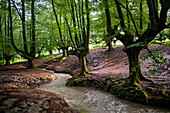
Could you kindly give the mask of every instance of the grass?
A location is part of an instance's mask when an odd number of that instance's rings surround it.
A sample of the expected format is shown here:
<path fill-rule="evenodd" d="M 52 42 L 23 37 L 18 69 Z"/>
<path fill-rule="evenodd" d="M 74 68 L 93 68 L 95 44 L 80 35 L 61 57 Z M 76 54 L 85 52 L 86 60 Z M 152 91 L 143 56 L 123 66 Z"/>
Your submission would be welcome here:
<path fill-rule="evenodd" d="M 14 62 L 10 61 L 11 64 L 14 63 L 27 61 L 26 59 L 23 59 L 19 60 L 15 60 Z"/>
<path fill-rule="evenodd" d="M 10 61 L 10 64 L 17 63 L 17 62 L 21 62 L 28 61 L 26 59 L 22 59 L 20 60 L 16 60 L 13 62 L 14 61 Z M 2 64 L 2 65 L 6 63 L 5 59 L 3 63 L 3 59 L 2 61 L 1 59 L 0 64 Z"/>

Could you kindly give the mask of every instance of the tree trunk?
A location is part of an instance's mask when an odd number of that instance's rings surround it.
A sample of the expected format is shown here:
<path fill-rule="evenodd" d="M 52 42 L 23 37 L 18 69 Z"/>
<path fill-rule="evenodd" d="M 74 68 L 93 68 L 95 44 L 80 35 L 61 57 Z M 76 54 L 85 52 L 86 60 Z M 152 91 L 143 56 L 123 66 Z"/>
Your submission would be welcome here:
<path fill-rule="evenodd" d="M 53 53 L 52 50 L 49 50 L 50 55 L 54 54 Z"/>
<path fill-rule="evenodd" d="M 86 65 L 86 56 L 84 56 L 84 55 L 80 53 L 79 60 L 81 68 L 81 72 L 80 72 L 79 76 L 84 76 L 89 73 L 89 72 Z"/>
<path fill-rule="evenodd" d="M 11 59 L 7 57 L 5 59 L 6 62 L 5 65 L 8 66 L 10 65 L 10 61 Z"/>
<path fill-rule="evenodd" d="M 67 56 L 69 56 L 69 51 L 67 47 L 66 50 Z"/>
<path fill-rule="evenodd" d="M 108 50 L 106 51 L 111 52 L 112 50 L 112 42 L 111 40 L 108 44 L 107 42 Z"/>
<path fill-rule="evenodd" d="M 35 68 L 35 66 L 34 59 L 29 59 L 28 57 L 28 68 Z"/>
<path fill-rule="evenodd" d="M 67 56 L 67 52 L 65 48 L 62 48 L 63 53 L 63 57 Z"/>
<path fill-rule="evenodd" d="M 137 48 L 131 48 L 125 51 L 128 57 L 129 63 L 129 74 L 130 84 L 137 85 L 137 82 L 141 81 L 139 80 L 143 80 L 152 81 L 148 79 L 143 76 L 141 69 L 140 55 L 140 51 L 143 49 L 139 48 L 135 47 Z"/>

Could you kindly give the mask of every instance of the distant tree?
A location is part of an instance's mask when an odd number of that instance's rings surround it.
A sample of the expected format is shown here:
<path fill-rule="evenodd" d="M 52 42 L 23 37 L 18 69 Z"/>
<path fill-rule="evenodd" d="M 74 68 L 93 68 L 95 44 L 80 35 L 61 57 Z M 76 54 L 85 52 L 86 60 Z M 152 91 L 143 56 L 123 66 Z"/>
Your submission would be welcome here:
<path fill-rule="evenodd" d="M 30 39 L 30 48 L 29 48 L 27 39 L 26 34 L 26 23 L 25 16 L 26 18 L 25 14 L 26 10 L 25 12 L 25 0 L 21 0 L 22 10 L 22 15 L 21 13 L 17 7 L 14 1 L 12 0 L 13 5 L 15 8 L 21 20 L 22 24 L 22 36 L 24 45 L 24 49 L 23 50 L 17 47 L 15 43 L 15 41 L 13 35 L 13 28 L 12 21 L 11 4 L 11 0 L 8 0 L 9 10 L 10 26 L 10 33 L 11 41 L 12 45 L 18 54 L 19 54 L 26 59 L 28 59 L 28 67 L 30 68 L 34 68 L 35 66 L 34 61 L 36 52 L 35 41 L 35 16 L 34 12 L 35 10 L 34 8 L 35 0 L 31 0 L 31 33 L 32 35 Z"/>
<path fill-rule="evenodd" d="M 2 58 L 3 59 L 5 59 L 5 65 L 10 65 L 10 60 L 15 56 L 15 52 L 10 42 L 9 36 L 10 34 L 10 26 L 8 12 L 7 7 L 7 3 L 6 1 L 2 1 L 1 4 L 2 5 L 0 13 L 0 30 L 1 46 L 0 46 L 2 54 L 1 52 Z"/>
<path fill-rule="evenodd" d="M 67 43 L 68 39 L 67 41 L 64 35 L 64 32 L 66 31 L 62 30 L 62 24 L 61 19 L 62 17 L 61 10 L 59 16 L 58 15 L 55 8 L 54 1 L 52 0 L 52 6 L 56 21 L 59 33 L 59 38 L 56 39 L 58 47 L 59 50 L 61 48 L 63 52 L 63 57 L 66 56 L 68 56 L 68 53 L 67 55 L 68 52 L 67 53 L 68 49 L 69 45 Z"/>
<path fill-rule="evenodd" d="M 112 28 L 111 20 L 109 8 L 108 0 L 103 0 L 103 1 L 105 8 L 106 20 L 107 20 L 106 24 L 107 22 L 107 30 L 108 34 L 107 37 L 109 40 L 107 44 L 108 48 L 109 53 L 112 49 L 112 41 L 114 37 L 113 36 L 118 28 L 119 24 L 114 26 L 114 28 Z"/>
<path fill-rule="evenodd" d="M 62 48 L 60 49 L 64 49 L 67 50 L 70 45 L 72 48 L 70 54 L 72 54 L 76 55 L 79 59 L 79 60 L 81 67 L 81 71 L 79 75 L 82 76 L 84 76 L 89 73 L 89 72 L 86 65 L 86 58 L 89 53 L 89 49 L 90 33 L 90 14 L 89 1 L 87 0 L 83 1 L 79 0 L 78 1 L 72 0 L 68 0 L 65 2 L 60 4 L 64 10 L 61 11 L 63 11 L 62 16 L 62 22 L 61 20 L 61 15 L 59 12 L 59 17 L 56 11 L 54 4 L 54 1 L 52 0 L 52 4 L 54 13 L 56 20 L 57 25 L 59 32 L 59 38 L 58 42 L 60 45 L 58 46 Z M 63 27 L 63 31 L 61 28 L 62 27 L 61 24 L 62 23 L 63 22 L 66 27 Z M 64 51 L 63 52 L 63 54 L 66 54 Z M 67 37 L 67 39 L 65 38 L 63 37 Z M 60 22 L 59 20 L 60 18 Z"/>
<path fill-rule="evenodd" d="M 71 12 L 72 20 L 73 24 L 75 41 L 72 38 L 72 33 L 70 29 L 70 25 L 68 23 L 67 18 L 65 18 L 69 32 L 72 43 L 73 43 L 74 53 L 79 59 L 80 64 L 81 68 L 81 72 L 80 72 L 79 76 L 84 76 L 88 74 L 89 74 L 89 72 L 86 65 L 86 58 L 89 53 L 89 49 L 90 35 L 90 13 L 89 2 L 88 0 L 82 1 L 78 0 L 78 3 L 76 4 L 75 0 L 70 0 L 71 8 Z M 85 15 L 86 13 L 86 18 L 85 18 L 84 14 Z M 84 5 L 85 7 L 85 12 L 84 9 Z"/>

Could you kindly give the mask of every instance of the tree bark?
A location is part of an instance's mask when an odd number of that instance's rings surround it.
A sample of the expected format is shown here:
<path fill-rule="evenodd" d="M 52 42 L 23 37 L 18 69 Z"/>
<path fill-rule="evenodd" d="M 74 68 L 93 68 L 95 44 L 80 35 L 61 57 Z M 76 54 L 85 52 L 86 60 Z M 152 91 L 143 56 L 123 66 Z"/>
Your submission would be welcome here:
<path fill-rule="evenodd" d="M 140 29 L 143 29 L 143 10 L 142 6 L 143 4 L 143 0 L 141 0 L 140 5 Z"/>
<path fill-rule="evenodd" d="M 5 58 L 6 63 L 4 64 L 7 66 L 11 65 L 10 64 L 11 57 L 10 59 L 7 55 Z"/>
<path fill-rule="evenodd" d="M 35 0 L 32 0 L 31 9 L 31 15 L 32 21 L 31 19 L 32 23 L 32 42 L 30 50 L 30 56 L 33 58 L 35 58 L 36 51 L 35 40 L 36 42 L 35 37 L 35 19 L 34 8 Z"/>
<path fill-rule="evenodd" d="M 62 33 L 59 22 L 57 14 L 55 9 L 54 2 L 53 0 L 52 1 L 52 6 L 53 10 L 56 20 L 57 25 L 59 30 L 60 38 L 61 41 L 63 45 L 64 45 L 62 37 Z"/>
<path fill-rule="evenodd" d="M 35 58 L 28 58 L 28 68 L 35 68 L 34 59 Z"/>
<path fill-rule="evenodd" d="M 84 76 L 89 73 L 89 72 L 86 65 L 86 54 L 82 52 L 81 51 L 79 58 L 80 65 L 81 67 L 81 71 L 79 75 L 80 76 Z"/>
<path fill-rule="evenodd" d="M 152 80 L 145 78 L 143 74 L 142 75 L 141 66 L 140 57 L 140 53 L 143 48 L 135 47 L 133 48 L 128 49 L 125 51 L 128 57 L 129 63 L 129 74 L 130 84 L 137 85 L 137 83 L 141 80 L 152 81 Z"/>
<path fill-rule="evenodd" d="M 50 55 L 54 54 L 53 53 L 52 50 L 49 50 Z"/>
<path fill-rule="evenodd" d="M 108 50 L 106 51 L 111 52 L 113 48 L 112 47 L 112 41 L 111 41 L 107 43 L 108 49 Z"/>
<path fill-rule="evenodd" d="M 23 32 L 22 30 L 23 36 L 24 46 L 24 50 L 27 54 L 28 53 L 27 42 L 26 35 L 26 31 L 25 18 L 25 5 L 24 0 L 21 0 L 22 6 L 22 20 L 21 18 L 22 22 L 22 28 Z"/>
<path fill-rule="evenodd" d="M 66 48 L 62 48 L 63 53 L 63 57 L 69 56 L 67 54 L 67 49 Z"/>

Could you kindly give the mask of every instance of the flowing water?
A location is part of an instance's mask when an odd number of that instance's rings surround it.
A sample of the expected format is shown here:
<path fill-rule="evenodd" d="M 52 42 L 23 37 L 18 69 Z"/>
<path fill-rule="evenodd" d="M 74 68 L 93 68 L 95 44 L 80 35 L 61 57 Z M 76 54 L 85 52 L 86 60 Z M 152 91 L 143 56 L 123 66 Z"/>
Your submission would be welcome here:
<path fill-rule="evenodd" d="M 40 89 L 60 94 L 63 96 L 70 106 L 71 107 L 79 110 L 83 113 L 170 113 L 168 110 L 155 107 L 147 106 L 135 103 L 133 103 L 128 101 L 115 98 L 115 96 L 107 92 L 105 92 L 101 90 L 91 88 L 83 87 L 73 87 L 65 86 L 66 80 L 70 78 L 71 78 L 71 76 L 67 74 L 56 73 L 56 76 L 59 78 L 53 82 L 46 84 L 41 86 Z"/>

